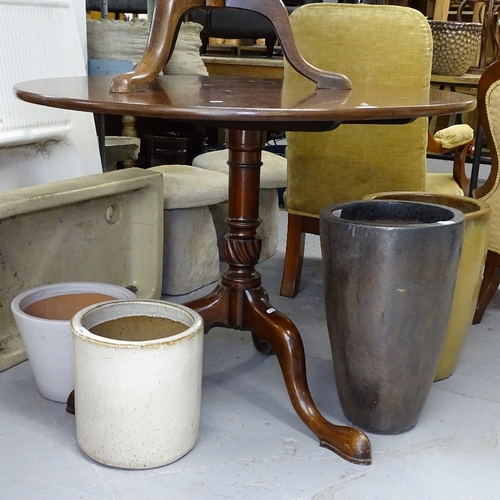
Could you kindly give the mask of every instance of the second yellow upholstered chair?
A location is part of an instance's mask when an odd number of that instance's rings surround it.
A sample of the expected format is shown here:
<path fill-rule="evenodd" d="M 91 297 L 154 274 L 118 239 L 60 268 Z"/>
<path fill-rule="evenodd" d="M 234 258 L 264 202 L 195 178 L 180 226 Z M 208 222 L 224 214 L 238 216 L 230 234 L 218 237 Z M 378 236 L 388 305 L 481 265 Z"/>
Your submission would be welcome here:
<path fill-rule="evenodd" d="M 287 175 L 286 206 L 288 213 L 288 229 L 281 295 L 292 297 L 298 292 L 306 233 L 319 234 L 319 213 L 322 207 L 338 202 L 361 199 L 369 193 L 396 190 L 429 192 L 462 195 L 463 191 L 457 182 L 464 181 L 463 162 L 456 162 L 456 172 L 448 174 L 426 174 L 426 154 L 428 139 L 428 119 L 420 118 L 411 123 L 401 125 L 345 124 L 332 131 L 323 133 L 287 132 Z M 429 25 L 424 16 L 414 9 L 396 6 L 323 3 L 300 7 L 289 17 L 298 49 L 306 60 L 318 68 L 345 74 L 351 79 L 354 91 L 357 85 L 371 85 L 375 87 L 393 87 L 396 94 L 399 87 L 412 86 L 425 91 L 429 89 L 432 63 L 432 37 Z M 302 77 L 289 65 L 285 63 L 285 86 L 291 86 Z M 377 104 L 368 102 L 360 104 L 368 106 Z"/>
<path fill-rule="evenodd" d="M 486 308 L 497 291 L 500 284 L 500 177 L 499 163 L 500 143 L 500 61 L 496 61 L 485 70 L 479 82 L 477 94 L 479 117 L 491 155 L 491 169 L 488 177 L 484 184 L 473 192 L 473 196 L 489 205 L 491 209 L 492 217 L 484 275 L 479 294 L 478 302 L 473 321 L 474 324 L 480 323 Z"/>

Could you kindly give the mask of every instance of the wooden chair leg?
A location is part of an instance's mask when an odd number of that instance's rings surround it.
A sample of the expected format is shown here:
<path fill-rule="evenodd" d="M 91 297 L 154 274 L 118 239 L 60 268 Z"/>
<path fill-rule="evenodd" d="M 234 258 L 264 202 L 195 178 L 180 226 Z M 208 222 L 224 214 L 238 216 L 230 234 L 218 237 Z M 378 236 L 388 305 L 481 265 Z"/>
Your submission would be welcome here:
<path fill-rule="evenodd" d="M 289 213 L 288 218 L 287 239 L 286 244 L 284 266 L 280 295 L 292 298 L 296 296 L 299 290 L 303 262 L 305 239 L 305 234 L 312 234 L 319 235 L 319 218 L 298 215 Z"/>
<path fill-rule="evenodd" d="M 274 51 L 274 47 L 276 43 L 276 38 L 272 37 L 270 37 L 265 39 L 266 51 L 266 57 L 271 58 L 273 57 Z"/>
<path fill-rule="evenodd" d="M 485 264 L 484 274 L 480 289 L 478 301 L 473 319 L 473 324 L 479 324 L 483 316 L 485 310 L 500 285 L 500 254 L 492 251 L 488 251 Z"/>
<path fill-rule="evenodd" d="M 305 234 L 302 230 L 301 216 L 293 214 L 288 214 L 288 220 L 286 246 L 283 272 L 280 295 L 292 298 L 296 296 L 299 288 L 302 269 L 305 241 Z"/>

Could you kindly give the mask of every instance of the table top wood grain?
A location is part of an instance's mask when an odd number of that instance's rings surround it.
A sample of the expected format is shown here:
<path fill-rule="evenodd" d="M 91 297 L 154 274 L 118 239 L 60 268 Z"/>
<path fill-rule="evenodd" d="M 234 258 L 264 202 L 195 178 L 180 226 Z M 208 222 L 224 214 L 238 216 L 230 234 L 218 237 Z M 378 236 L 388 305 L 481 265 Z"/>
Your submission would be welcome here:
<path fill-rule="evenodd" d="M 444 115 L 472 110 L 476 105 L 474 97 L 454 92 L 388 86 L 384 87 L 362 86 L 349 90 L 327 89 L 317 89 L 308 80 L 300 85 L 289 86 L 281 79 L 220 76 L 200 76 L 171 75 L 158 77 L 145 91 L 128 93 L 110 93 L 109 88 L 112 77 L 105 76 L 46 79 L 15 84 L 16 95 L 27 102 L 59 108 L 110 114 L 128 114 L 139 116 L 167 118 L 173 120 L 218 123 L 228 128 L 272 130 L 278 125 L 283 130 L 308 130 L 316 128 L 327 129 L 335 122 L 361 122 L 410 120 L 422 116 Z"/>

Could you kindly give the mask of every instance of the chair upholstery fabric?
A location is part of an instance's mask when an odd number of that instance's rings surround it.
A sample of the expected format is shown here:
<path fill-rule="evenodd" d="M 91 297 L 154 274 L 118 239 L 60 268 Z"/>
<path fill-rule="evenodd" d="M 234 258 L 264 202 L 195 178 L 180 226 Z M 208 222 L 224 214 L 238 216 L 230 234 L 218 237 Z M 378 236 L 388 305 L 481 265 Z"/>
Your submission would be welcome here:
<path fill-rule="evenodd" d="M 483 130 L 486 141 L 489 147 L 491 159 L 491 167 L 487 180 L 473 192 L 473 197 L 488 204 L 491 209 L 490 232 L 484 272 L 475 313 L 472 324 L 480 323 L 483 315 L 491 300 L 496 293 L 500 284 L 500 176 L 499 163 L 500 141 L 500 61 L 496 61 L 486 68 L 479 81 L 477 93 L 479 120 Z"/>
<path fill-rule="evenodd" d="M 497 80 L 491 85 L 486 93 L 485 105 L 489 126 L 491 133 L 491 140 L 494 144 L 490 144 L 490 149 L 498 162 L 498 153 L 500 150 L 500 80 Z M 493 186 L 487 194 L 478 198 L 488 204 L 492 211 L 489 242 L 488 249 L 493 252 L 500 254 L 500 193 L 499 189 L 500 179 L 500 170 L 497 170 Z"/>
<path fill-rule="evenodd" d="M 448 127 L 444 129 L 440 130 L 434 134 L 434 139 L 442 145 L 442 147 L 450 149 L 458 146 L 463 145 L 473 140 L 474 136 L 474 132 L 472 128 L 467 124 L 457 124 Z"/>
<path fill-rule="evenodd" d="M 404 125 L 342 125 L 334 131 L 321 133 L 287 132 L 288 187 L 287 192 L 287 209 L 289 213 L 317 217 L 321 208 L 332 203 L 363 198 L 367 193 L 396 190 L 421 191 L 426 190 L 426 153 L 428 126 L 426 117 Z M 389 87 L 414 86 L 424 89 L 429 88 L 432 58 L 432 37 L 429 25 L 424 16 L 416 10 L 397 6 L 339 4 L 328 3 L 307 5 L 296 9 L 290 17 L 291 24 L 299 51 L 308 62 L 322 69 L 343 73 L 349 77 L 354 87 L 360 84 Z M 464 194 L 449 174 L 434 177 L 433 189 L 451 194 Z M 303 78 L 289 64 L 285 64 L 285 84 L 293 86 L 296 81 Z"/>

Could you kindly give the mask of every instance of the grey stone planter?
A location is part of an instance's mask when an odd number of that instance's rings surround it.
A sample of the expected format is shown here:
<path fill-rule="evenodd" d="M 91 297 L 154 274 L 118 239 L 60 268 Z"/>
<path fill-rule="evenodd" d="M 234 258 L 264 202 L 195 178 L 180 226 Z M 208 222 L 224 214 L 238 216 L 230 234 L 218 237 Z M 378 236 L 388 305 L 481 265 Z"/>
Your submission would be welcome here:
<path fill-rule="evenodd" d="M 455 209 L 431 204 L 401 201 L 376 200 L 350 202 L 323 209 L 320 215 L 320 231 L 324 270 L 325 305 L 337 388 L 344 413 L 352 423 L 370 432 L 388 434 L 400 433 L 414 427 L 427 398 L 436 372 L 449 320 L 463 236 L 464 214 Z"/>

